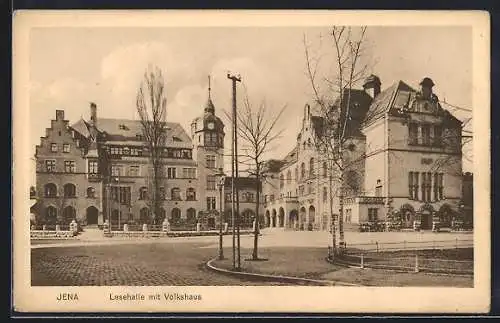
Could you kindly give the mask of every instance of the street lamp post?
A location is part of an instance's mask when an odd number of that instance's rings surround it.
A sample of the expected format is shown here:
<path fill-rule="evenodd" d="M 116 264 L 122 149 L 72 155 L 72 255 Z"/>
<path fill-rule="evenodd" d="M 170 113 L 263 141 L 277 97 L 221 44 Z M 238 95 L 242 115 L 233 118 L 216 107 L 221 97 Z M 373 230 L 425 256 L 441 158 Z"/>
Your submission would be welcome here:
<path fill-rule="evenodd" d="M 223 250 L 223 214 L 224 210 L 223 205 L 223 191 L 225 180 L 225 176 L 222 172 L 222 169 L 221 171 L 220 178 L 219 184 L 218 185 L 220 198 L 219 203 L 219 210 L 220 208 L 219 215 L 220 220 L 219 223 L 219 260 L 223 260 L 224 259 Z"/>

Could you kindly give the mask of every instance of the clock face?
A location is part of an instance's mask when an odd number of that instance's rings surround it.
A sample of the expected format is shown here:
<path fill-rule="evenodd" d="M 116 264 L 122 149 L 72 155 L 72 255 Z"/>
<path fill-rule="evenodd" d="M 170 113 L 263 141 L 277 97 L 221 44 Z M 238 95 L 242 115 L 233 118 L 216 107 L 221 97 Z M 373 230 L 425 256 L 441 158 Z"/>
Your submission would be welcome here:
<path fill-rule="evenodd" d="M 208 126 L 208 129 L 213 130 L 214 128 L 214 123 L 213 122 L 209 122 L 207 126 Z"/>

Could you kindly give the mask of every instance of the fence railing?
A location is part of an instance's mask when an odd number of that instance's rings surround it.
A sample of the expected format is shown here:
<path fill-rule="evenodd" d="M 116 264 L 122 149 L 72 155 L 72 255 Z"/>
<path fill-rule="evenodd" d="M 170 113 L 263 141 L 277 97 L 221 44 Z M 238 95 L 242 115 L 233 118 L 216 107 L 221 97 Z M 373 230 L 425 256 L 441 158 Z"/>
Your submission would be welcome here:
<path fill-rule="evenodd" d="M 461 274 L 472 275 L 474 270 L 473 251 L 473 239 L 457 239 L 451 240 L 411 241 L 387 242 L 381 242 L 375 241 L 370 243 L 346 245 L 346 247 L 341 254 L 337 256 L 336 261 L 353 266 L 361 268 L 369 267 L 372 268 L 389 269 L 413 272 L 434 272 L 452 274 Z M 329 255 L 333 252 L 329 246 Z"/>
<path fill-rule="evenodd" d="M 346 252 L 352 254 L 357 254 L 365 252 L 380 252 L 384 251 L 407 250 L 439 249 L 462 248 L 472 248 L 474 244 L 473 239 L 463 239 L 455 238 L 457 239 L 443 240 L 434 240 L 412 241 L 406 241 L 406 240 L 395 242 L 371 241 L 373 242 L 358 244 L 346 244 Z"/>

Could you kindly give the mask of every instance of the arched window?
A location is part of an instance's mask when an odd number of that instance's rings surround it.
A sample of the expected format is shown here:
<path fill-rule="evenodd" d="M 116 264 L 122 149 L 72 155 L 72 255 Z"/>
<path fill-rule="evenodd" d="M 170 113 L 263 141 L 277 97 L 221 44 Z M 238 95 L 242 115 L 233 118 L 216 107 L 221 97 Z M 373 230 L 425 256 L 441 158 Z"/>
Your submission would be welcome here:
<path fill-rule="evenodd" d="M 187 223 L 193 224 L 196 223 L 196 210 L 193 208 L 189 208 L 187 211 Z"/>
<path fill-rule="evenodd" d="M 45 197 L 56 197 L 57 195 L 57 189 L 56 185 L 52 183 L 49 183 L 45 185 L 44 188 Z"/>
<path fill-rule="evenodd" d="M 146 187 L 141 187 L 139 191 L 139 199 L 142 200 L 146 200 L 148 197 L 148 191 Z"/>
<path fill-rule="evenodd" d="M 324 161 L 322 165 L 323 177 L 327 177 L 327 172 L 328 174 L 327 167 L 327 163 L 325 162 Z"/>
<path fill-rule="evenodd" d="M 328 191 L 327 187 L 323 187 L 323 202 L 327 202 L 328 198 Z"/>
<path fill-rule="evenodd" d="M 87 197 L 90 198 L 95 198 L 95 188 L 93 187 L 88 187 L 87 190 Z"/>
<path fill-rule="evenodd" d="M 305 167 L 305 163 L 302 163 L 301 166 L 301 178 L 302 180 L 305 176 L 306 171 Z"/>
<path fill-rule="evenodd" d="M 53 206 L 48 206 L 46 209 L 46 222 L 49 224 L 55 224 L 57 220 L 57 209 Z"/>
<path fill-rule="evenodd" d="M 173 208 L 171 212 L 171 223 L 178 223 L 180 221 L 181 217 L 181 210 L 178 208 Z"/>
<path fill-rule="evenodd" d="M 315 173 L 314 166 L 314 158 L 310 158 L 309 167 L 310 167 L 309 170 L 309 175 L 310 177 L 314 177 Z"/>
<path fill-rule="evenodd" d="M 156 222 L 159 225 L 161 225 L 164 221 L 166 217 L 166 212 L 164 208 L 160 208 L 159 211 L 159 213 L 157 217 Z"/>
<path fill-rule="evenodd" d="M 171 191 L 171 199 L 174 200 L 181 200 L 180 189 L 176 187 L 177 188 L 172 188 Z"/>
<path fill-rule="evenodd" d="M 186 192 L 186 200 L 191 201 L 195 201 L 196 199 L 196 190 L 193 188 L 188 188 Z"/>
<path fill-rule="evenodd" d="M 75 197 L 76 195 L 76 186 L 73 184 L 69 183 L 64 185 L 64 197 Z"/>

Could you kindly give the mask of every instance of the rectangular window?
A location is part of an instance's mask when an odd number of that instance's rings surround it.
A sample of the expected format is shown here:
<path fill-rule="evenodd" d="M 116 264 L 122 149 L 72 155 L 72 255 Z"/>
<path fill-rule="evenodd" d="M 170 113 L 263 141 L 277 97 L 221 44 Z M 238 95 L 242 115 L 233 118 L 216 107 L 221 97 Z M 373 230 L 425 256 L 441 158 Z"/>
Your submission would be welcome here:
<path fill-rule="evenodd" d="M 431 144 L 430 131 L 430 126 L 428 125 L 422 125 L 422 144 L 428 146 Z"/>
<path fill-rule="evenodd" d="M 409 199 L 413 199 L 414 197 L 413 188 L 414 190 L 414 185 L 413 181 L 414 179 L 413 172 L 409 172 L 408 177 L 409 198 Z"/>
<path fill-rule="evenodd" d="M 111 175 L 114 176 L 121 176 L 121 166 L 116 165 L 112 165 L 111 168 Z"/>
<path fill-rule="evenodd" d="M 375 189 L 375 196 L 377 197 L 381 197 L 382 195 L 382 186 L 377 186 Z"/>
<path fill-rule="evenodd" d="M 206 158 L 206 167 L 212 169 L 216 168 L 216 160 L 215 156 L 211 155 L 207 155 Z"/>
<path fill-rule="evenodd" d="M 140 154 L 138 149 L 136 148 L 130 148 L 130 155 L 133 156 L 139 156 Z"/>
<path fill-rule="evenodd" d="M 442 144 L 442 136 L 443 130 L 442 132 L 442 127 L 438 125 L 434 127 L 434 145 L 437 146 L 441 146 Z"/>
<path fill-rule="evenodd" d="M 215 190 L 216 188 L 216 177 L 214 176 L 209 175 L 208 177 L 207 175 L 207 190 Z"/>
<path fill-rule="evenodd" d="M 427 178 L 426 173 L 422 173 L 421 175 L 422 179 L 421 190 L 421 200 L 425 202 L 426 200 L 426 194 Z"/>
<path fill-rule="evenodd" d="M 378 209 L 376 208 L 369 208 L 368 211 L 368 220 L 371 221 L 377 221 L 378 219 Z"/>
<path fill-rule="evenodd" d="M 433 175 L 431 173 L 427 173 L 426 193 L 426 201 L 429 202 L 431 201 L 431 196 L 432 180 L 431 176 Z"/>
<path fill-rule="evenodd" d="M 433 177 L 434 177 L 433 185 L 433 189 L 434 201 L 438 201 L 439 199 L 439 192 L 438 187 L 439 189 L 438 177 L 438 173 L 434 173 Z"/>
<path fill-rule="evenodd" d="M 444 199 L 444 191 L 443 193 L 444 188 L 444 184 L 443 173 L 440 173 L 438 176 L 438 182 L 439 198 L 440 200 Z"/>
<path fill-rule="evenodd" d="M 176 173 L 176 168 L 174 167 L 168 167 L 167 170 L 167 178 L 172 179 L 173 179 L 177 178 Z"/>
<path fill-rule="evenodd" d="M 70 144 L 63 144 L 63 152 L 65 153 L 69 153 L 70 151 Z"/>
<path fill-rule="evenodd" d="M 230 193 L 226 193 L 225 196 L 225 200 L 226 202 L 230 202 L 232 201 L 231 198 L 232 194 Z"/>
<path fill-rule="evenodd" d="M 409 198 L 414 200 L 418 200 L 419 179 L 419 173 L 417 172 L 409 172 Z"/>
<path fill-rule="evenodd" d="M 54 160 L 47 160 L 45 161 L 46 167 L 46 171 L 49 172 L 55 172 L 56 170 L 56 161 Z"/>
<path fill-rule="evenodd" d="M 207 210 L 216 210 L 216 198 L 214 197 L 207 197 Z"/>
<path fill-rule="evenodd" d="M 129 166 L 129 169 L 128 176 L 134 177 L 138 177 L 139 175 L 139 170 L 140 170 L 138 165 L 132 165 L 134 166 Z"/>
<path fill-rule="evenodd" d="M 413 145 L 419 144 L 418 143 L 418 125 L 415 123 L 410 123 L 409 126 L 409 143 Z"/>
<path fill-rule="evenodd" d="M 89 161 L 88 164 L 88 170 L 89 174 L 98 174 L 98 162 L 96 161 Z"/>
<path fill-rule="evenodd" d="M 246 201 L 249 202 L 254 202 L 254 193 L 247 193 L 246 197 Z"/>
<path fill-rule="evenodd" d="M 68 173 L 75 173 L 76 170 L 75 161 L 66 161 L 64 162 L 65 166 L 65 172 Z"/>
<path fill-rule="evenodd" d="M 183 168 L 183 178 L 190 179 L 195 179 L 196 177 L 196 168 Z"/>
<path fill-rule="evenodd" d="M 58 150 L 57 144 L 55 143 L 51 143 L 51 152 L 57 152 Z"/>

